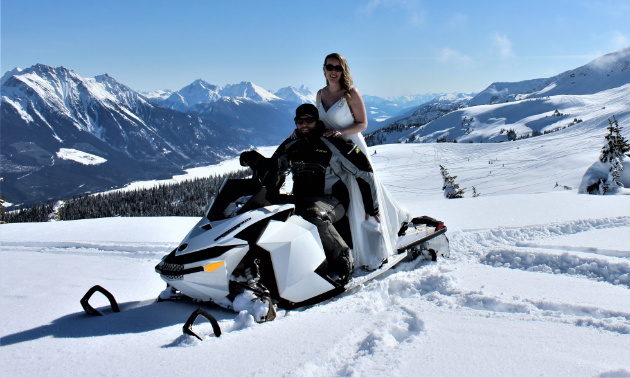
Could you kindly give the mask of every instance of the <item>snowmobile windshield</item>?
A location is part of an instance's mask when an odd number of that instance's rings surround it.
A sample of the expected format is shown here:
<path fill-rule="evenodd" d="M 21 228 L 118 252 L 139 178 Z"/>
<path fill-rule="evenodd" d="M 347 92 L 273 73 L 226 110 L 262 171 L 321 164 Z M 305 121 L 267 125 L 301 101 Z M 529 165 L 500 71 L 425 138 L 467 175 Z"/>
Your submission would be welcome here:
<path fill-rule="evenodd" d="M 226 179 L 214 200 L 206 217 L 211 221 L 215 221 L 224 219 L 228 217 L 237 215 L 250 210 L 272 204 L 265 199 L 266 195 L 266 189 L 262 187 L 259 181 L 254 179 Z M 239 198 L 249 196 L 252 197 L 244 204 L 240 203 Z M 231 211 L 225 211 L 230 207 L 234 207 L 234 205 L 238 206 Z"/>

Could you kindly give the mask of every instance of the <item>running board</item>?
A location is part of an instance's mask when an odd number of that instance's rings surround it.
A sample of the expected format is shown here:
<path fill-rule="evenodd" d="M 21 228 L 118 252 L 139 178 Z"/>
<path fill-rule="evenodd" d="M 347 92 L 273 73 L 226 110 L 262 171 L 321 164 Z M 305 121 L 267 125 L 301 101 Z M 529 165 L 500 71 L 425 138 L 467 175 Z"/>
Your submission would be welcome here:
<path fill-rule="evenodd" d="M 364 276 L 359 277 L 352 279 L 345 285 L 344 290 L 347 291 L 352 289 L 358 286 L 379 276 L 387 271 L 399 263 L 399 262 L 408 257 L 408 253 L 401 253 L 391 257 L 387 259 L 387 263 L 384 264 L 376 270 Z"/>

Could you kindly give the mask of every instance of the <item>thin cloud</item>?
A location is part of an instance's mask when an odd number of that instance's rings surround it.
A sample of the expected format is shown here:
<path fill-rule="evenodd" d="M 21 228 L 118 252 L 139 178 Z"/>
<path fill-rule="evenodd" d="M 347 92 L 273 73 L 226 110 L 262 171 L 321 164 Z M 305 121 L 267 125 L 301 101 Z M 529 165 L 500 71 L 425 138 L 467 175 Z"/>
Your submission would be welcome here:
<path fill-rule="evenodd" d="M 445 64 L 452 64 L 461 67 L 467 66 L 472 62 L 472 58 L 467 55 L 452 49 L 445 47 L 438 54 L 436 58 L 438 62 Z"/>
<path fill-rule="evenodd" d="M 403 12 L 406 18 L 408 23 L 414 26 L 421 26 L 425 24 L 426 20 L 426 13 L 420 6 L 420 2 L 416 0 L 370 0 L 365 5 L 358 7 L 358 14 L 361 16 L 366 18 L 372 16 L 379 8 L 383 8 L 400 12 Z"/>
<path fill-rule="evenodd" d="M 449 26 L 454 28 L 458 28 L 465 27 L 467 23 L 468 16 L 464 14 L 460 13 L 457 13 L 450 17 L 450 18 L 448 22 Z"/>
<path fill-rule="evenodd" d="M 630 45 L 630 39 L 625 35 L 619 31 L 615 31 L 613 34 L 612 42 L 615 49 L 619 49 L 627 46 Z"/>
<path fill-rule="evenodd" d="M 512 49 L 512 42 L 508 39 L 506 35 L 501 35 L 495 32 L 494 39 L 494 45 L 498 50 L 499 54 L 503 59 L 515 57 L 516 55 Z"/>

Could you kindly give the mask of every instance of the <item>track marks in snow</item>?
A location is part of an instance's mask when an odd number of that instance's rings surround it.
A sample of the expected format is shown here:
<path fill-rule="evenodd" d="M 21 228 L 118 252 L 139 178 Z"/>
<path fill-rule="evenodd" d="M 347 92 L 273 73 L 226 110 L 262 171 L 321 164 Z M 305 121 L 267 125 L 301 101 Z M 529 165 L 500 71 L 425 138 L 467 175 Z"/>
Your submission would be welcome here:
<path fill-rule="evenodd" d="M 616 263 L 602 258 L 591 258 L 574 255 L 566 252 L 558 254 L 534 252 L 526 250 L 506 249 L 495 249 L 480 257 L 481 263 L 497 267 L 501 267 L 524 270 L 532 272 L 540 272 L 556 274 L 564 274 L 575 275 L 606 282 L 617 285 L 624 285 L 630 287 L 630 264 L 623 262 Z"/>
<path fill-rule="evenodd" d="M 167 253 L 171 251 L 176 245 L 169 243 L 135 243 L 113 242 L 96 242 L 92 243 L 88 242 L 2 242 L 2 246 L 0 246 L 0 251 L 7 250 L 23 251 L 54 254 L 63 254 L 91 256 L 113 257 L 111 256 L 147 259 L 160 259 Z"/>
<path fill-rule="evenodd" d="M 502 228 L 472 232 L 458 232 L 451 239 L 451 254 L 456 260 L 478 259 L 481 263 L 495 267 L 502 267 L 533 272 L 538 272 L 575 275 L 606 282 L 616 285 L 624 285 L 630 287 L 630 262 L 626 263 L 623 259 L 605 257 L 601 251 L 595 251 L 600 257 L 586 257 L 583 253 L 590 253 L 589 248 L 578 248 L 580 253 L 572 254 L 563 251 L 577 249 L 573 247 L 554 246 L 556 253 L 552 252 L 550 246 L 542 251 L 538 248 L 522 248 L 523 246 L 538 245 L 538 241 L 568 235 L 595 230 L 605 229 L 626 228 L 630 223 L 630 217 L 625 216 L 614 218 L 577 220 L 525 227 L 511 228 Z M 625 251 L 615 251 L 619 254 L 625 255 Z"/>
<path fill-rule="evenodd" d="M 388 289 L 392 294 L 392 299 L 397 295 L 401 298 L 392 300 L 402 306 L 405 302 L 404 298 L 419 296 L 424 300 L 431 302 L 438 306 L 457 310 L 466 309 L 474 310 L 480 316 L 517 316 L 523 320 L 559 322 L 579 326 L 587 326 L 601 329 L 606 331 L 624 334 L 630 334 L 630 313 L 606 310 L 591 306 L 585 306 L 545 301 L 536 301 L 516 296 L 510 299 L 503 298 L 499 296 L 487 295 L 482 292 L 474 291 L 463 291 L 457 287 L 457 281 L 450 276 L 440 273 L 433 273 L 414 280 L 412 271 L 409 276 L 400 278 L 394 277 L 388 280 Z"/>
<path fill-rule="evenodd" d="M 576 220 L 565 222 L 560 222 L 524 227 L 503 228 L 503 227 L 495 229 L 456 233 L 451 241 L 451 248 L 457 251 L 466 253 L 475 252 L 481 255 L 488 247 L 503 246 L 517 246 L 521 243 L 527 243 L 533 240 L 542 240 L 560 236 L 573 234 L 598 229 L 603 229 L 625 227 L 630 226 L 630 216 L 623 216 L 614 218 L 592 219 Z M 557 249 L 562 249 L 559 245 Z"/>

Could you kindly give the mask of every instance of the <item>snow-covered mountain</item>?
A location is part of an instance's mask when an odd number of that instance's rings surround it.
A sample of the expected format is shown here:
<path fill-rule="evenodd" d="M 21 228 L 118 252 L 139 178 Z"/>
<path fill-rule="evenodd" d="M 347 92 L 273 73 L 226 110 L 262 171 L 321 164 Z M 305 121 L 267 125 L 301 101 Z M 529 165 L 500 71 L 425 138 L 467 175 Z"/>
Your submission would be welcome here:
<path fill-rule="evenodd" d="M 218 86 L 207 83 L 201 79 L 198 79 L 189 85 L 176 92 L 171 93 L 169 97 L 159 102 L 175 110 L 185 112 L 193 106 L 199 103 L 207 103 L 215 101 L 221 98 L 221 95 L 218 93 L 221 88 Z"/>
<path fill-rule="evenodd" d="M 494 83 L 476 96 L 468 105 L 472 106 L 498 103 L 534 97 L 564 95 L 576 95 L 591 94 L 630 83 L 630 46 L 629 46 L 596 58 L 587 64 L 575 69 L 566 71 L 558 75 L 545 79 L 528 80 L 514 83 Z"/>
<path fill-rule="evenodd" d="M 91 78 L 83 78 L 65 67 L 54 67 L 38 64 L 9 76 L 2 86 L 2 114 L 1 142 L 2 173 L 5 180 L 1 189 L 10 203 L 27 203 L 117 186 L 142 177 L 149 178 L 179 172 L 185 167 L 216 162 L 234 154 L 235 150 L 250 147 L 242 135 L 235 133 L 213 121 L 185 114 L 163 106 L 132 90 L 106 74 Z M 72 149 L 104 159 L 102 164 L 87 166 L 58 153 L 63 149 Z"/>
<path fill-rule="evenodd" d="M 281 100 L 281 98 L 252 83 L 247 81 L 244 81 L 238 84 L 227 85 L 219 90 L 219 94 L 222 96 L 235 98 L 236 97 L 248 98 L 257 101 L 266 101 Z"/>
<path fill-rule="evenodd" d="M 261 102 L 283 100 L 279 97 L 250 82 L 245 81 L 238 84 L 228 85 L 222 87 L 211 84 L 201 79 L 197 79 L 192 83 L 188 85 L 176 92 L 172 92 L 166 97 L 167 91 L 151 92 L 152 98 L 158 101 L 169 108 L 183 112 L 186 112 L 194 106 L 198 104 L 205 104 L 215 102 L 224 97 L 235 98 L 246 98 Z"/>
<path fill-rule="evenodd" d="M 273 92 L 274 95 L 283 99 L 289 101 L 299 104 L 306 103 L 316 104 L 316 94 L 314 93 L 308 88 L 303 85 L 298 88 L 291 86 L 285 87 Z"/>
<path fill-rule="evenodd" d="M 583 66 L 546 79 L 527 80 L 515 83 L 494 83 L 471 99 L 463 102 L 459 100 L 450 103 L 447 97 L 439 104 L 430 104 L 417 111 L 414 115 L 397 121 L 366 135 L 366 140 L 372 145 L 399 142 L 428 142 L 446 138 L 450 140 L 482 142 L 507 140 L 507 130 L 514 129 L 519 137 L 561 129 L 577 122 L 595 117 L 611 116 L 624 111 L 624 106 L 630 106 L 630 46 L 600 57 Z"/>

